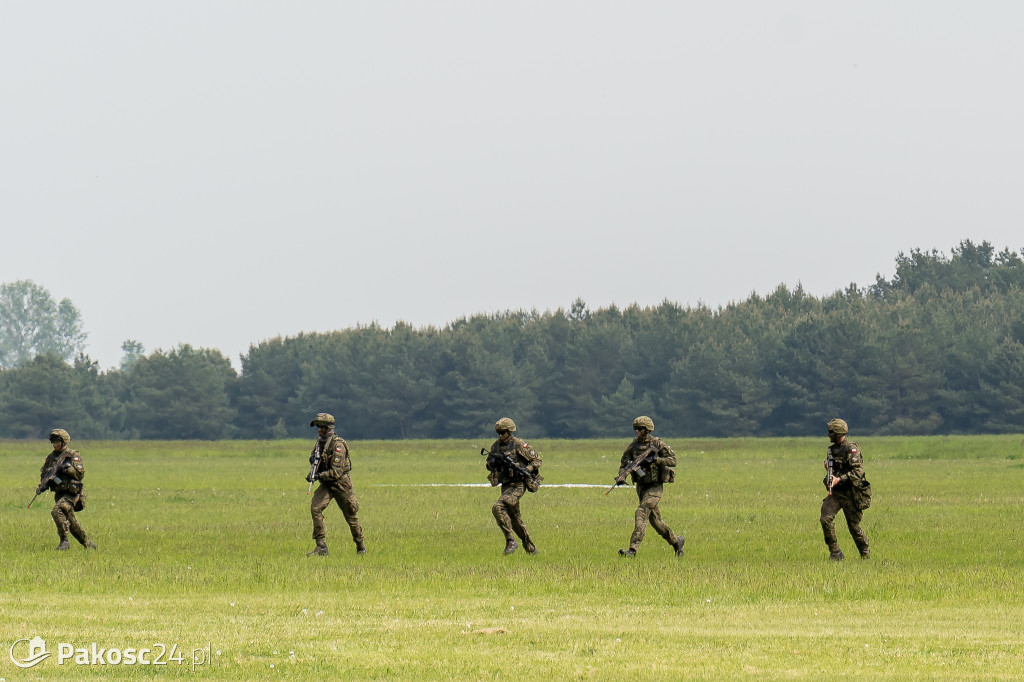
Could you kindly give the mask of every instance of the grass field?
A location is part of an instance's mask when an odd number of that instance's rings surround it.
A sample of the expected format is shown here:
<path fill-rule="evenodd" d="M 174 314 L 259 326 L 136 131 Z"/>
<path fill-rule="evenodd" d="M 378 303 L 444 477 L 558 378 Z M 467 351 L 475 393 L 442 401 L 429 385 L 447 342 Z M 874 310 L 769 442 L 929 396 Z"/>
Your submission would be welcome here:
<path fill-rule="evenodd" d="M 679 456 L 677 483 L 665 487 L 664 519 L 687 539 L 685 558 L 678 559 L 652 529 L 635 560 L 619 559 L 616 549 L 627 545 L 636 499 L 632 489 L 546 487 L 524 499 L 524 516 L 541 554 L 502 556 L 503 540 L 489 511 L 497 490 L 484 487 L 440 487 L 421 484 L 485 482 L 479 441 L 353 442 L 353 473 L 369 554 L 357 557 L 337 506 L 327 511 L 329 558 L 304 556 L 312 547 L 305 477 L 311 441 L 237 442 L 73 442 L 85 460 L 89 507 L 78 516 L 100 550 L 57 552 L 48 494 L 27 510 L 47 443 L 0 442 L 0 643 L 0 680 L 169 678 L 512 679 L 1021 679 L 1024 671 L 1024 436 L 995 437 L 859 438 L 875 497 L 863 523 L 872 543 L 872 561 L 860 561 L 840 516 L 836 522 L 846 562 L 829 563 L 818 523 L 825 439 L 669 440 Z M 538 441 L 546 483 L 610 484 L 626 439 L 610 441 Z M 177 646 L 185 660 L 156 665 L 58 663 L 58 642 L 84 649 L 133 649 Z M 30 669 L 15 668 L 9 653 L 14 642 L 39 635 L 53 655 Z M 192 669 L 193 649 L 206 649 L 204 662 Z"/>

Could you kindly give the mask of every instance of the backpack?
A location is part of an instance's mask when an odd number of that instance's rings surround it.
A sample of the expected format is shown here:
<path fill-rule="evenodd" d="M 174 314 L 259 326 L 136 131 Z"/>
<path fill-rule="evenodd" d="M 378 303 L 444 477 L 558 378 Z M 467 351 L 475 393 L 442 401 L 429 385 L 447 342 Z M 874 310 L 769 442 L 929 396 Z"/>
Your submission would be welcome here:
<path fill-rule="evenodd" d="M 871 497 L 872 493 L 870 483 L 866 478 L 859 482 L 854 484 L 853 489 L 853 500 L 857 509 L 862 511 L 868 509 L 871 503 Z"/>

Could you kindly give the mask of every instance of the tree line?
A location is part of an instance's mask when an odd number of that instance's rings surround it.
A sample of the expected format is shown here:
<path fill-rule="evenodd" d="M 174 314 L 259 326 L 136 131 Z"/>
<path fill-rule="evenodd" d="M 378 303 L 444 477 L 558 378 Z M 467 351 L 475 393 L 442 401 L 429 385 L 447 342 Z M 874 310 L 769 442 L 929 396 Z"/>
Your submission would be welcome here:
<path fill-rule="evenodd" d="M 333 412 L 345 437 L 379 439 L 473 437 L 484 435 L 499 416 L 513 416 L 527 438 L 630 437 L 630 421 L 640 413 L 653 417 L 660 434 L 684 437 L 823 435 L 826 420 L 840 415 L 860 434 L 1024 433 L 1024 254 L 964 241 L 947 256 L 934 250 L 898 254 L 894 276 L 863 288 L 855 284 L 821 298 L 781 285 L 773 291 L 716 309 L 665 302 L 657 306 L 589 309 L 581 299 L 556 312 L 516 311 L 460 318 L 442 327 L 368 326 L 268 340 L 249 347 L 238 374 L 219 350 L 182 346 L 145 355 L 139 344 L 127 340 L 121 368 L 104 372 L 80 351 L 73 360 L 50 348 L 0 372 L 0 438 L 36 438 L 58 424 L 85 438 L 190 439 L 310 437 L 309 416 L 321 411 Z"/>

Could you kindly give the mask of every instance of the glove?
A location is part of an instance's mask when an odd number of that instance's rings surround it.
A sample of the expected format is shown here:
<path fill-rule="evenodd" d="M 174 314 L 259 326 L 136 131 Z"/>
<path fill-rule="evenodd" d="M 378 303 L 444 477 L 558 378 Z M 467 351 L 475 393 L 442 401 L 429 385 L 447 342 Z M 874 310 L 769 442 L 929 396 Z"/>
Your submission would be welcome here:
<path fill-rule="evenodd" d="M 48 486 L 43 484 L 38 485 L 37 487 L 35 492 L 37 496 L 41 494 L 47 490 Z"/>
<path fill-rule="evenodd" d="M 312 473 L 306 476 L 307 483 L 308 482 L 312 482 L 317 481 L 319 477 L 319 473 Z"/>

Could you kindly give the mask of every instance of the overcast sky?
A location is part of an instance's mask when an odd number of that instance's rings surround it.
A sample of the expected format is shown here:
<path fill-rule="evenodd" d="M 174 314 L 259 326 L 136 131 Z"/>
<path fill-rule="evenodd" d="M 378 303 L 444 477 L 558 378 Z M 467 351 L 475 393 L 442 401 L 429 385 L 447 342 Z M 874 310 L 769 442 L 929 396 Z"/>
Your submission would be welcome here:
<path fill-rule="evenodd" d="M 1018 251 L 1024 246 L 1024 2 L 888 1 L 604 2 L 378 2 L 23 2 L 0 0 L 0 283 L 29 279 L 77 305 L 83 316 L 89 355 L 105 368 L 118 365 L 124 339 L 140 340 L 148 352 L 182 343 L 219 349 L 234 361 L 262 339 L 371 323 L 437 325 L 478 312 L 567 308 L 579 296 L 591 307 L 705 303 L 714 307 L 800 282 L 814 296 L 892 276 L 896 254 L 918 248 L 948 252 L 964 238 Z"/>

